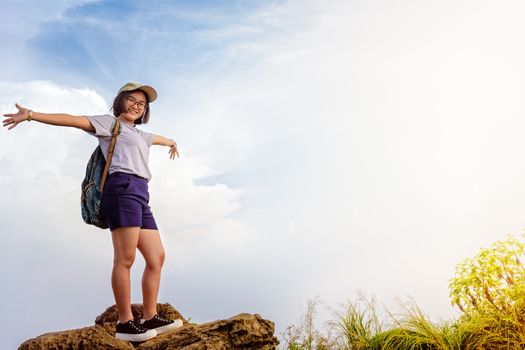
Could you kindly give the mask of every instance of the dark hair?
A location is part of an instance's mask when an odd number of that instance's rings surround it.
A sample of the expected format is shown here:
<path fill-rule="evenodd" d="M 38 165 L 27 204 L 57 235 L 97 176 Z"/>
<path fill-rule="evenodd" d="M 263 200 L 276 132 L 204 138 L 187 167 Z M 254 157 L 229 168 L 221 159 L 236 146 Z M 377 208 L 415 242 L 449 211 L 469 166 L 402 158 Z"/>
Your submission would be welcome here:
<path fill-rule="evenodd" d="M 146 105 L 142 116 L 134 122 L 135 125 L 148 123 L 150 116 L 149 99 L 146 93 L 139 89 L 129 91 L 123 91 L 118 94 L 115 98 L 111 109 L 116 117 L 125 111 L 126 101 L 127 98 L 131 93 L 139 91 L 143 92 L 146 98 Z"/>

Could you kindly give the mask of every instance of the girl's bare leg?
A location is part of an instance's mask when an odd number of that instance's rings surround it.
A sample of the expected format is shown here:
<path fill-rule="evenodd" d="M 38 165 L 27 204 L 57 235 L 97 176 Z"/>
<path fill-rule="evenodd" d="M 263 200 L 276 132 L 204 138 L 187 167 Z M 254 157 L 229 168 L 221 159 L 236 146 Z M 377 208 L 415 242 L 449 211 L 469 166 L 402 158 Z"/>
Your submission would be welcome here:
<path fill-rule="evenodd" d="M 119 316 L 119 321 L 123 323 L 133 319 L 131 307 L 130 288 L 130 269 L 133 264 L 138 243 L 140 231 L 140 227 L 121 227 L 112 231 L 112 236 L 114 251 L 114 261 L 111 282 Z"/>
<path fill-rule="evenodd" d="M 145 268 L 143 273 L 142 284 L 144 319 L 151 319 L 157 312 L 157 301 L 160 283 L 161 271 L 165 258 L 165 253 L 158 230 L 141 229 L 138 241 L 138 248 L 144 257 L 145 261 Z"/>

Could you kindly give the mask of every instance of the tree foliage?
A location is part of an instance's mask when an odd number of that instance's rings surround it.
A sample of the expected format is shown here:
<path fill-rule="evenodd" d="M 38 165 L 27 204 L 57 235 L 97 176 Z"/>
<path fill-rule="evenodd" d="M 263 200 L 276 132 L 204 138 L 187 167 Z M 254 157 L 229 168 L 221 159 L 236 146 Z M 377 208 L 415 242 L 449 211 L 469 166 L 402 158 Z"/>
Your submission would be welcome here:
<path fill-rule="evenodd" d="M 505 239 L 497 241 L 488 248 L 484 248 L 473 258 L 468 258 L 456 266 L 455 277 L 450 280 L 449 288 L 452 304 L 458 306 L 460 310 L 469 315 L 476 312 L 484 312 L 488 309 L 506 312 L 517 304 L 523 302 L 525 289 L 525 269 L 522 263 L 525 259 L 525 244 L 522 240 L 509 236 Z"/>

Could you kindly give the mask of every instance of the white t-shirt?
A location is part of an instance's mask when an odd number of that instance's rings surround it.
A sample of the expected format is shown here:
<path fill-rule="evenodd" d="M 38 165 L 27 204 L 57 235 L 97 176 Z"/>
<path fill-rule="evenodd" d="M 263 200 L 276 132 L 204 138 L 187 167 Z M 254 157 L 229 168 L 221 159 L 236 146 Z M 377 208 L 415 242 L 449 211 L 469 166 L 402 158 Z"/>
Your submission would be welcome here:
<path fill-rule="evenodd" d="M 153 134 L 141 130 L 128 124 L 121 122 L 121 132 L 117 137 L 114 151 L 109 170 L 109 174 L 116 172 L 121 172 L 134 174 L 149 180 L 151 179 L 151 174 L 148 165 L 149 153 L 149 149 L 152 144 L 152 140 Z M 87 131 L 89 134 L 97 137 L 102 151 L 106 160 L 108 153 L 109 147 L 111 140 L 111 132 L 112 126 L 116 118 L 111 115 L 107 114 L 103 115 L 86 116 L 89 120 L 95 129 L 95 133 Z"/>

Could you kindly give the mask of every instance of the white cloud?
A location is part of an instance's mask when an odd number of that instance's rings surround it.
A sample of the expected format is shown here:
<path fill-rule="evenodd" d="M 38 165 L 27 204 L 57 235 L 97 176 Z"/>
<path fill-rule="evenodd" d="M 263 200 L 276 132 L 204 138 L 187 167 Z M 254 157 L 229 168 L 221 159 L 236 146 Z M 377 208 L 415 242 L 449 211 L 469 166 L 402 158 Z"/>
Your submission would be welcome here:
<path fill-rule="evenodd" d="M 65 208 L 66 194 L 76 193 L 88 158 L 95 144 L 80 152 L 77 148 L 88 144 L 89 136 L 83 132 L 75 129 L 60 130 L 40 123 L 30 123 L 24 122 L 11 131 L 3 130 L 5 136 L 1 139 L 3 151 L 1 161 L 5 164 L 3 178 L 5 191 L 9 191 L 20 206 L 31 201 L 54 203 L 44 208 L 54 211 L 58 208 Z M 166 219 L 174 220 L 170 211 L 174 210 L 177 214 L 176 220 L 166 225 L 170 227 L 199 226 L 206 230 L 207 225 L 216 225 L 216 221 L 225 219 L 238 209 L 241 192 L 220 184 L 213 186 L 195 186 L 192 178 L 201 176 L 203 169 L 209 169 L 206 165 L 184 157 L 173 161 L 169 161 L 166 149 L 153 146 L 152 151 L 152 166 L 154 173 L 158 172 L 158 180 L 152 182 L 156 192 L 152 195 L 159 203 L 159 213 L 165 212 Z M 2 105 L 3 113 L 14 112 L 14 108 L 7 109 L 8 101 L 19 101 L 24 106 L 40 111 L 51 111 L 75 114 L 93 114 L 106 113 L 108 109 L 104 101 L 96 92 L 86 89 L 74 89 L 59 86 L 53 83 L 41 81 L 24 83 L 0 83 L 0 92 L 3 97 Z M 78 218 L 72 220 L 67 217 L 67 223 L 74 226 Z M 49 218 L 51 222 L 58 221 L 59 216 Z M 27 171 L 29 163 L 32 171 Z"/>

